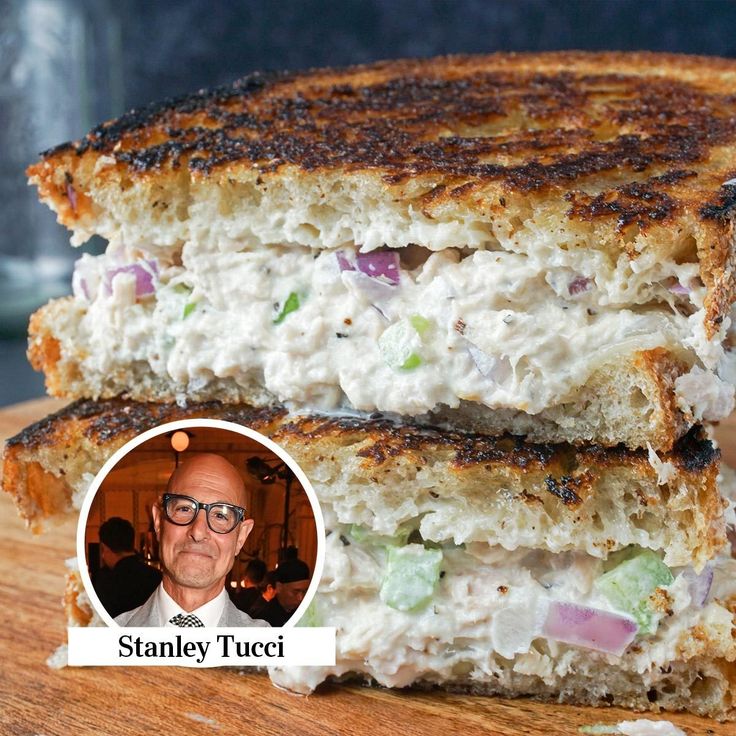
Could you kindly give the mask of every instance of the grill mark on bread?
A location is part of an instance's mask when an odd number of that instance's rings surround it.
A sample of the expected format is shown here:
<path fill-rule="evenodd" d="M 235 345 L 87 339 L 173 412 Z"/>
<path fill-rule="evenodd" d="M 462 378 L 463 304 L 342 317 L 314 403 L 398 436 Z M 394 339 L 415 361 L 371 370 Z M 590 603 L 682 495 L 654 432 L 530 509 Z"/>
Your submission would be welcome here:
<path fill-rule="evenodd" d="M 701 207 L 699 212 L 701 217 L 706 220 L 722 220 L 728 217 L 736 205 L 736 185 L 722 185 L 719 190 L 713 198 Z"/>
<path fill-rule="evenodd" d="M 72 150 L 79 155 L 90 149 L 99 152 L 111 151 L 112 147 L 128 135 L 139 131 L 151 125 L 161 125 L 172 138 L 182 134 L 174 121 L 180 116 L 193 115 L 211 107 L 214 112 L 219 104 L 227 104 L 232 98 L 239 97 L 244 99 L 263 89 L 266 85 L 277 80 L 286 80 L 291 76 L 289 72 L 255 72 L 240 79 L 232 84 L 153 102 L 131 110 L 114 120 L 97 125 L 85 138 L 78 142 L 66 142 L 49 149 L 41 154 L 45 159 L 62 152 Z M 243 118 L 243 125 L 247 118 Z"/>
<path fill-rule="evenodd" d="M 707 437 L 702 427 L 692 427 L 689 432 L 677 441 L 674 446 L 674 456 L 682 468 L 692 473 L 701 472 L 714 463 L 720 461 L 721 452 Z"/>
<path fill-rule="evenodd" d="M 184 407 L 169 403 L 145 403 L 113 399 L 103 400 L 81 399 L 29 426 L 6 442 L 7 448 L 22 447 L 29 449 L 57 444 L 56 428 L 59 424 L 70 421 L 77 421 L 83 425 L 82 435 L 100 445 L 114 442 L 122 438 L 132 437 L 160 424 L 181 419 L 201 417 L 214 417 L 262 430 L 269 427 L 286 414 L 286 410 L 278 407 L 255 408 L 244 406 L 225 405 L 215 401 L 199 403 Z"/>
<path fill-rule="evenodd" d="M 573 64 L 568 70 L 533 71 L 533 56 L 450 57 L 420 61 L 408 60 L 342 69 L 325 69 L 299 73 L 253 74 L 229 85 L 145 106 L 94 128 L 84 139 L 52 148 L 43 155 L 47 160 L 63 152 L 110 154 L 137 174 L 184 166 L 205 175 L 221 165 L 247 161 L 269 172 L 284 164 L 294 164 L 308 171 L 334 166 L 379 167 L 393 183 L 425 172 L 503 182 L 507 188 L 523 192 L 569 184 L 592 175 L 625 167 L 635 172 L 704 160 L 712 147 L 736 141 L 736 99 L 680 78 L 647 76 L 630 63 L 636 56 L 590 54 L 588 70 L 576 54 L 539 54 L 539 63 Z M 734 205 L 731 195 L 725 203 L 706 203 L 700 213 L 709 218 Z M 607 73 L 602 65 L 617 58 L 628 62 L 629 72 Z M 607 207 L 584 210 L 587 217 L 609 214 Z M 674 57 L 651 57 L 651 61 L 672 62 Z M 617 134 L 611 134 L 611 120 L 618 126 Z M 639 216 L 646 219 L 648 210 L 642 206 Z M 647 194 L 631 190 L 633 199 Z M 665 211 L 676 205 L 665 200 Z M 661 218 L 662 206 L 653 211 Z"/>
<path fill-rule="evenodd" d="M 183 407 L 169 403 L 145 403 L 114 399 L 98 401 L 86 399 L 77 401 L 28 427 L 5 442 L 8 448 L 21 447 L 31 450 L 57 443 L 56 428 L 67 421 L 79 421 L 84 437 L 99 444 L 109 443 L 138 434 L 164 422 L 187 418 L 212 417 L 256 428 L 275 439 L 314 441 L 330 437 L 349 443 L 360 440 L 363 446 L 355 454 L 377 467 L 391 459 L 402 456 L 413 457 L 423 451 L 447 450 L 454 469 L 461 470 L 474 466 L 500 464 L 522 469 L 550 468 L 547 489 L 566 503 L 575 505 L 580 499 L 586 482 L 585 474 L 575 471 L 579 467 L 605 467 L 620 464 L 648 466 L 646 450 L 631 450 L 621 445 L 610 448 L 594 445 L 575 446 L 565 443 L 531 443 L 518 436 L 506 435 L 498 437 L 422 426 L 411 423 L 397 424 L 385 419 L 319 415 L 291 416 L 281 407 L 254 408 L 242 405 L 233 406 L 214 401 L 193 404 Z M 700 427 L 695 427 L 676 443 L 673 451 L 662 457 L 689 473 L 701 473 L 719 461 L 720 454 Z"/>
<path fill-rule="evenodd" d="M 585 220 L 591 220 L 599 216 L 614 215 L 617 219 L 617 228 L 620 232 L 633 223 L 637 224 L 641 231 L 645 231 L 648 225 L 656 221 L 664 221 L 681 210 L 681 203 L 676 199 L 659 188 L 663 185 L 672 185 L 684 179 L 697 176 L 696 172 L 689 170 L 671 170 L 660 176 L 652 177 L 643 182 L 634 182 L 601 192 L 593 197 L 579 191 L 566 193 L 565 198 L 573 204 L 567 214 Z"/>
<path fill-rule="evenodd" d="M 576 507 L 582 503 L 581 497 L 573 490 L 581 485 L 582 480 L 579 478 L 574 478 L 570 476 L 563 476 L 558 480 L 550 475 L 545 478 L 545 484 L 549 492 L 558 498 L 567 506 L 572 508 Z"/>

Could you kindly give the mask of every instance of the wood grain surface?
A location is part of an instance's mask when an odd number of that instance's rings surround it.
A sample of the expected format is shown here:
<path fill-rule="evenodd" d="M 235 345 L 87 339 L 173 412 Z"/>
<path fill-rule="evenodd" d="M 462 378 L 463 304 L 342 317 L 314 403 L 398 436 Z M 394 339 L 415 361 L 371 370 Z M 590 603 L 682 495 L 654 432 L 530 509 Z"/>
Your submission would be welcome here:
<path fill-rule="evenodd" d="M 579 733 L 580 726 L 598 723 L 611 724 L 640 717 L 671 720 L 690 735 L 735 736 L 735 724 L 721 724 L 687 715 L 640 715 L 614 708 L 595 709 L 541 704 L 524 699 L 508 700 L 434 693 L 400 692 L 354 686 L 327 686 L 308 698 L 290 695 L 273 687 L 265 674 L 221 669 L 200 670 L 170 667 L 49 669 L 45 661 L 66 639 L 61 600 L 64 586 L 65 560 L 75 554 L 75 522 L 70 520 L 35 538 L 23 527 L 9 498 L 0 493 L 0 515 L 5 525 L 0 540 L 0 609 L 3 622 L 0 635 L 0 733 L 4 736 L 138 736 L 149 733 L 206 735 L 245 734 L 312 736 L 372 734 L 410 735 L 449 734 L 508 736 L 522 734 L 535 736 Z M 62 405 L 44 398 L 0 410 L 0 439 Z M 721 427 L 725 457 L 736 463 L 736 421 Z"/>

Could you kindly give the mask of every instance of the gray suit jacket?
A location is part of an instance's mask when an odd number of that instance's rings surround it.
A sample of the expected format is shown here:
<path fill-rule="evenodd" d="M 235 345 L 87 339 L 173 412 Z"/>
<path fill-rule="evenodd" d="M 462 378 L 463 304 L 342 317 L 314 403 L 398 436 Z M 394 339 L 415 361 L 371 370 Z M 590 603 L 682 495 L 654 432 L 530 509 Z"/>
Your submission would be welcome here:
<path fill-rule="evenodd" d="M 143 605 L 133 610 L 122 613 L 113 619 L 121 626 L 130 627 L 160 627 L 160 618 L 157 593 L 158 587 Z M 221 627 L 257 627 L 270 626 L 267 622 L 260 620 L 255 620 L 237 608 L 228 597 L 220 620 L 216 626 Z"/>

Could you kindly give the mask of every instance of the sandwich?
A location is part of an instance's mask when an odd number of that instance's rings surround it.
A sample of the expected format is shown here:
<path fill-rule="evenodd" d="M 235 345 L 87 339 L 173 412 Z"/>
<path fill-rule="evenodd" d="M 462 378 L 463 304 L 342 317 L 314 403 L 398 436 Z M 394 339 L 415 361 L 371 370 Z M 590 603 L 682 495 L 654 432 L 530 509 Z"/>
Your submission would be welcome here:
<path fill-rule="evenodd" d="M 439 58 L 290 74 L 252 75 L 233 84 L 133 111 L 43 155 L 28 176 L 78 245 L 96 233 L 110 242 L 103 256 L 82 256 L 74 271 L 74 296 L 49 303 L 30 320 L 29 358 L 45 375 L 49 392 L 76 402 L 7 443 L 4 483 L 32 528 L 71 509 L 96 469 L 131 433 L 173 417 L 218 416 L 259 428 L 292 453 L 316 487 L 327 525 L 325 572 L 308 621 L 338 628 L 335 668 L 273 671 L 276 683 L 306 693 L 327 678 L 361 677 L 390 687 L 438 687 L 584 703 L 615 703 L 642 709 L 683 709 L 718 718 L 736 718 L 736 581 L 726 533 L 734 518 L 725 473 L 707 427 L 733 410 L 736 377 L 731 332 L 735 285 L 732 210 L 736 202 L 736 62 L 652 54 L 553 53 Z"/>
<path fill-rule="evenodd" d="M 24 430 L 6 444 L 4 483 L 32 524 L 73 511 L 95 472 L 124 442 L 163 422 L 187 418 L 219 418 L 256 428 L 284 447 L 307 473 L 320 500 L 327 532 L 325 566 L 319 589 L 306 617 L 309 624 L 337 627 L 336 667 L 282 669 L 271 672 L 275 684 L 305 694 L 327 679 L 360 678 L 389 687 L 440 687 L 479 694 L 522 695 L 561 702 L 631 707 L 640 710 L 686 710 L 720 719 L 733 717 L 733 662 L 736 651 L 736 561 L 725 554 L 725 520 L 733 521 L 733 501 L 725 505 L 717 489 L 719 453 L 708 438 L 690 433 L 664 459 L 673 473 L 663 485 L 645 450 L 531 443 L 509 436 L 500 437 L 430 428 L 407 421 L 288 413 L 279 409 L 259 410 L 222 404 L 146 404 L 117 399 L 80 401 Z M 71 625 L 89 625 L 95 618 L 77 572 L 70 572 L 64 603 Z M 53 508 L 38 505 L 48 487 L 55 488 Z M 735 500 L 733 479 L 721 484 Z"/>
<path fill-rule="evenodd" d="M 508 430 L 537 441 L 587 441 L 668 450 L 695 422 L 722 418 L 733 409 L 733 359 L 726 345 L 734 287 L 729 208 L 736 193 L 731 100 L 725 95 L 731 67 L 725 62 L 646 56 L 552 54 L 407 61 L 268 78 L 257 74 L 227 87 L 143 108 L 97 128 L 81 141 L 56 147 L 29 169 L 30 180 L 79 244 L 96 232 L 111 243 L 104 257 L 82 257 L 75 274 L 75 299 L 52 303 L 32 319 L 30 358 L 45 373 L 51 394 L 72 398 L 108 398 L 123 394 L 137 400 L 208 400 L 395 413 L 493 433 Z"/>

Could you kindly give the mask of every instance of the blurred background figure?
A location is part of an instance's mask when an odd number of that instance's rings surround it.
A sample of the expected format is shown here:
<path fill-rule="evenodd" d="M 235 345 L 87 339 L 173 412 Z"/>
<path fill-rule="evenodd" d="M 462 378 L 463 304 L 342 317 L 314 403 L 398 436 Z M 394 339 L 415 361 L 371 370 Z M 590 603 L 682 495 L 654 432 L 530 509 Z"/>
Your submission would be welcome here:
<path fill-rule="evenodd" d="M 119 614 L 142 605 L 159 585 L 161 574 L 158 570 L 144 563 L 134 550 L 135 531 L 131 522 L 119 517 L 112 517 L 104 522 L 99 529 L 101 570 L 92 577 L 92 583 L 103 606 L 113 618 Z"/>
<path fill-rule="evenodd" d="M 275 571 L 268 571 L 265 575 L 258 589 L 260 594 L 250 606 L 247 612 L 252 618 L 262 618 L 258 613 L 262 612 L 267 603 L 271 601 L 276 596 L 276 575 Z"/>
<path fill-rule="evenodd" d="M 274 572 L 275 586 L 275 595 L 268 601 L 253 607 L 249 615 L 265 620 L 273 627 L 281 627 L 289 620 L 304 598 L 308 589 L 311 575 L 308 565 L 300 559 L 289 558 L 280 563 L 278 567 Z"/>
<path fill-rule="evenodd" d="M 247 613 L 249 609 L 261 596 L 261 587 L 267 572 L 267 567 L 265 562 L 257 557 L 249 561 L 245 569 L 243 578 L 241 582 L 241 587 L 234 590 L 230 587 L 232 602 L 241 610 Z"/>

